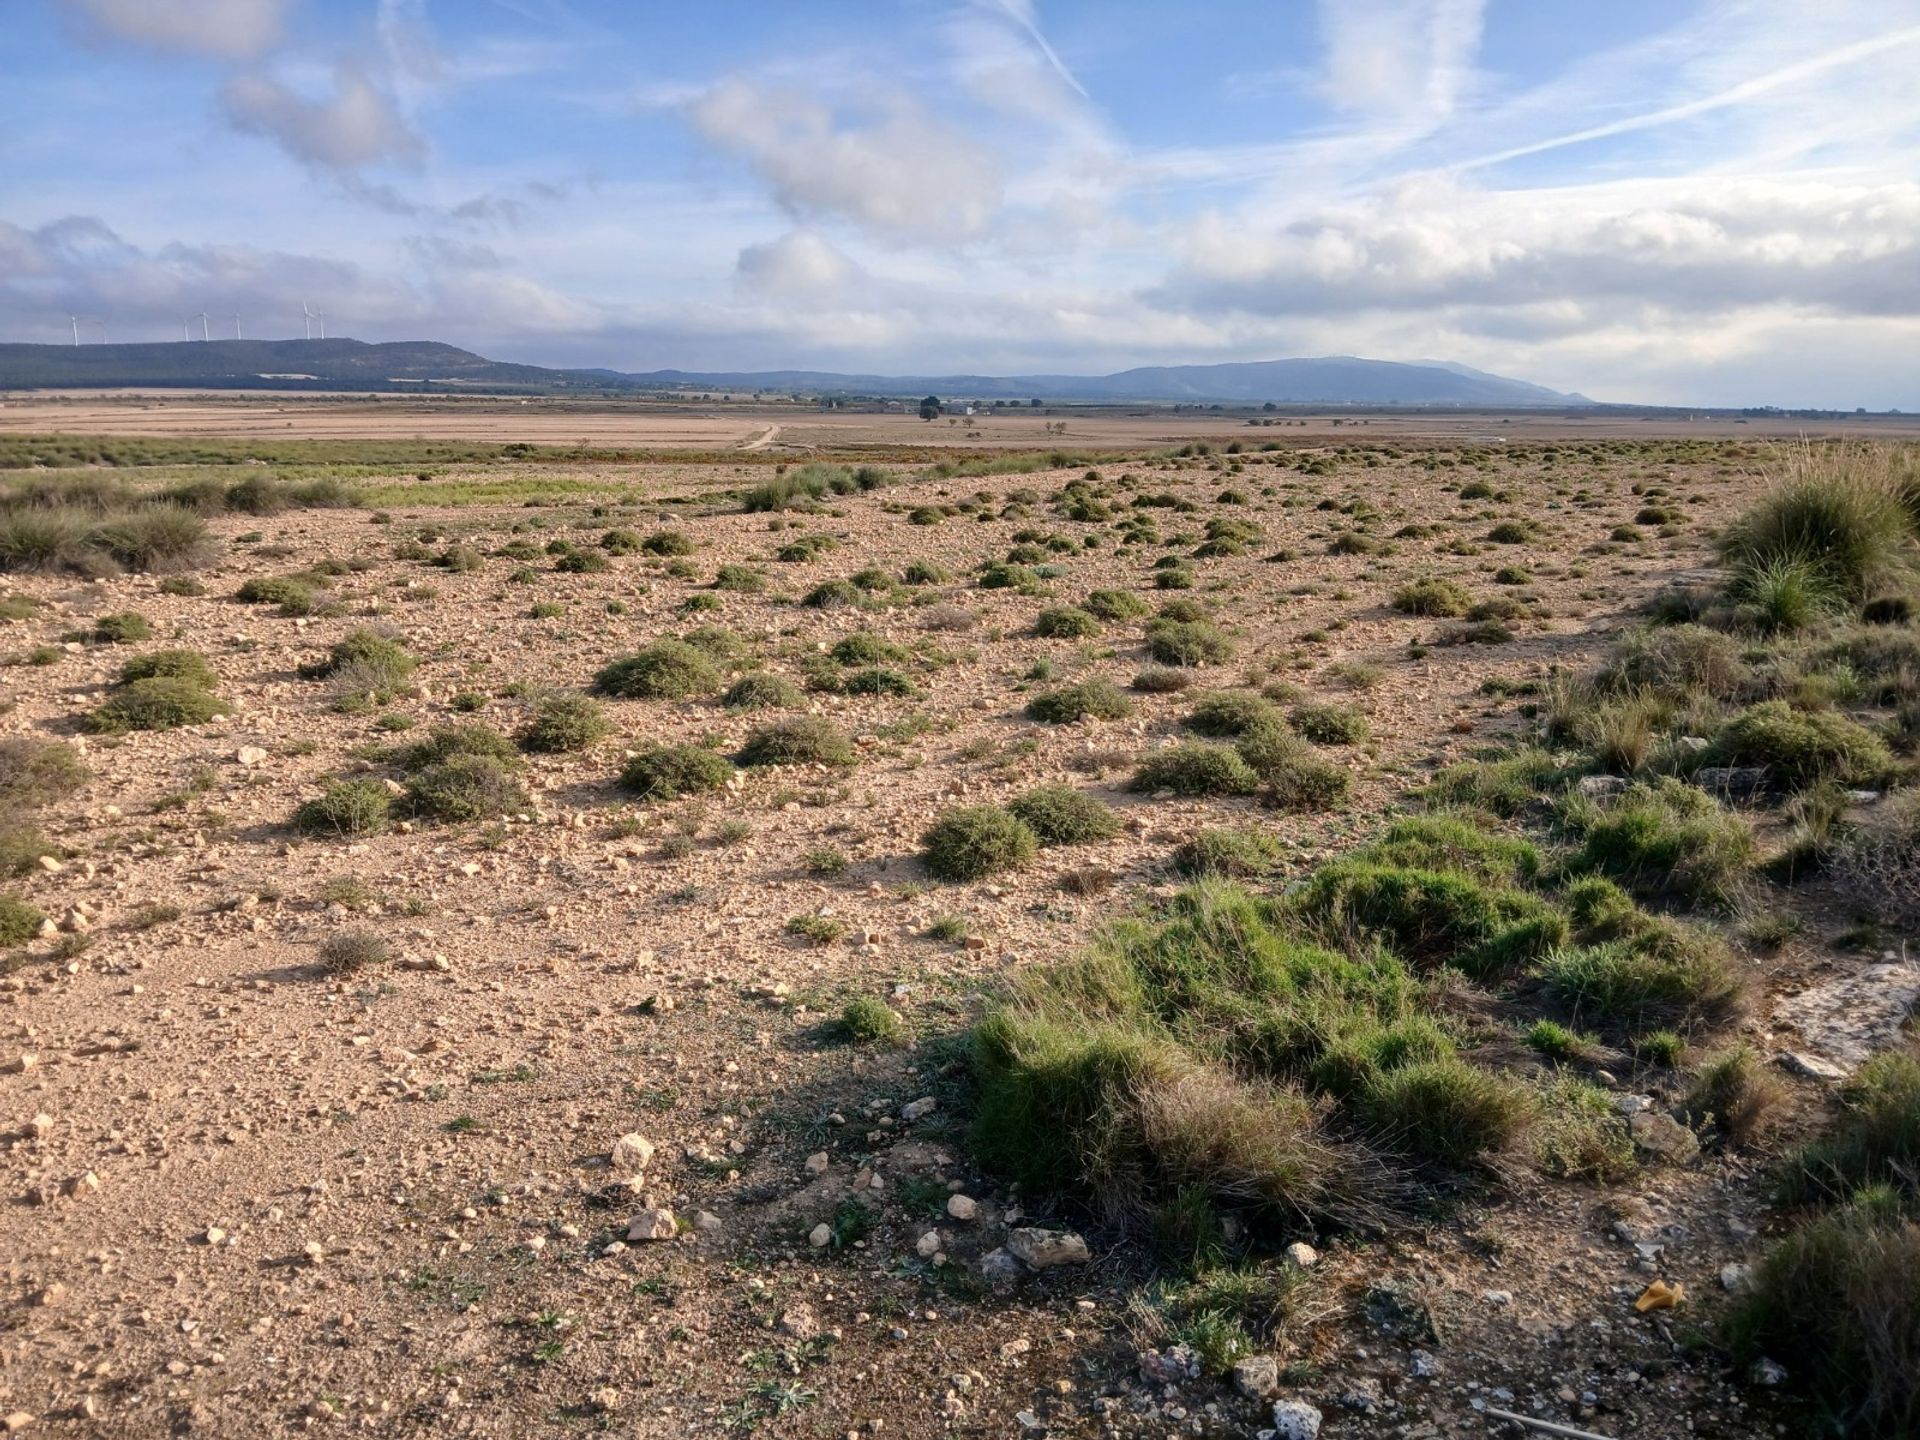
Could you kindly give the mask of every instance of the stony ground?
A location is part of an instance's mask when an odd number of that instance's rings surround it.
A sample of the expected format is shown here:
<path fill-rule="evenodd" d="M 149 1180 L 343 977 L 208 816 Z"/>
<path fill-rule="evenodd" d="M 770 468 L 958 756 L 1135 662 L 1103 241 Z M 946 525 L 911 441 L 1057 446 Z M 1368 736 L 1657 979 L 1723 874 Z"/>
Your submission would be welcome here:
<path fill-rule="evenodd" d="M 36 1434 L 253 1436 L 354 1427 L 386 1435 L 1245 1435 L 1271 1423 L 1269 1407 L 1214 1381 L 1140 1371 L 1158 1341 L 1135 1303 L 1151 1259 L 1082 1215 L 1032 1205 L 969 1166 L 955 1037 L 1000 975 L 1066 954 L 1098 922 L 1171 887 L 1167 855 L 1193 829 L 1235 818 L 1274 829 L 1301 868 L 1365 832 L 1433 765 L 1523 730 L 1517 702 L 1482 687 L 1590 664 L 1653 589 L 1708 560 L 1707 532 L 1762 484 L 1738 453 L 1526 450 L 1486 462 L 1499 501 L 1456 496 L 1466 470 L 1419 453 L 1303 475 L 1292 452 L 1107 466 L 1200 503 L 1198 514 L 1153 511 L 1166 538 L 1230 512 L 1266 529 L 1247 555 L 1199 562 L 1197 589 L 1240 641 L 1207 685 L 1286 679 L 1367 713 L 1372 740 L 1329 753 L 1354 771 L 1353 804 L 1334 816 L 1279 816 L 1250 802 L 1154 799 L 1122 789 L 1133 759 L 1175 734 L 1188 697 L 1143 695 L 1132 720 L 1049 727 L 1024 717 L 1035 661 L 1125 684 L 1143 661 L 1137 621 L 1085 641 L 1035 639 L 1036 610 L 1111 585 L 1153 600 L 1149 549 L 1052 555 L 1051 600 L 969 583 L 1023 528 L 1080 537 L 1045 501 L 1078 471 L 904 483 L 789 522 L 842 543 L 808 564 L 769 558 L 794 533 L 722 504 L 658 506 L 732 477 L 621 466 L 591 477 L 622 503 L 417 509 L 313 511 L 215 522 L 225 544 L 199 598 L 162 593 L 155 578 L 10 577 L 45 608 L 0 633 L 7 651 L 59 646 L 54 662 L 1 670 L 7 733 L 76 737 L 93 779 L 46 822 L 67 858 L 19 889 L 79 941 L 46 936 L 10 956 L 0 983 L 6 1332 L 0 1343 L 0 1413 Z M 1754 1155 L 1648 1166 L 1612 1190 L 1517 1176 L 1506 1189 L 1456 1197 L 1380 1241 L 1316 1235 L 1313 1317 L 1277 1360 L 1335 1437 L 1502 1433 L 1488 1405 L 1619 1436 L 1788 1434 L 1696 1344 L 1729 1265 L 1751 1257 L 1763 1221 Z M 732 627 L 764 666 L 791 674 L 842 634 L 864 627 L 916 649 L 913 698 L 810 697 L 860 741 L 855 769 L 754 771 L 716 799 L 637 806 L 612 785 L 624 748 L 664 739 L 736 746 L 753 721 L 710 701 L 610 703 L 619 734 L 581 755 L 529 758 L 536 810 L 499 826 L 417 827 L 351 843 L 297 837 L 287 821 L 326 777 L 381 768 L 382 715 L 517 727 L 528 688 L 583 686 L 607 660 L 699 623 Z M 930 885 L 914 855 L 928 820 L 957 798 L 997 799 L 1057 777 L 1094 790 L 1125 816 L 1122 836 L 1093 850 L 1055 851 L 1001 884 Z M 219 673 L 227 718 L 181 731 L 89 739 L 75 726 L 127 654 L 164 644 L 203 650 Z M 492 555 L 469 574 L 393 557 L 395 542 L 500 544 L 667 525 L 698 542 L 682 579 L 645 554 L 616 559 L 610 572 L 506 583 L 521 562 Z M 423 660 L 415 692 L 382 711 L 344 715 L 295 667 L 362 624 L 391 626 Z M 1419 648 L 1452 627 L 1388 609 L 1391 588 L 1414 573 L 1452 574 L 1482 595 L 1505 564 L 1532 572 L 1512 642 Z M 926 606 L 819 611 L 792 602 L 818 581 L 919 559 L 953 572 L 938 599 L 974 613 L 970 629 L 928 630 Z M 338 613 L 298 620 L 232 600 L 241 581 L 334 559 L 368 563 L 335 584 Z M 1080 1230 L 1092 1257 L 996 1290 L 978 1264 L 1022 1223 Z M 908 1049 L 844 1045 L 827 1022 L 855 995 L 884 999 L 917 1037 Z M 325 936 L 371 926 L 394 945 L 393 966 L 335 981 L 314 963 Z M 1348 519 L 1319 501 L 1377 506 L 1389 553 L 1328 554 Z M 908 509 L 986 494 L 988 517 L 1031 490 L 1031 516 L 910 525 Z M 99 614 L 133 609 L 155 628 L 144 647 L 62 640 Z M 1672 536 L 1610 541 L 1658 485 L 1686 512 Z M 1807 941 L 1766 962 L 1796 989 L 1848 965 Z M 616 1140 L 638 1133 L 654 1150 L 635 1186 L 609 1165 Z M 705 589 L 723 561 L 762 568 L 765 595 Z M 798 914 L 843 920 L 846 938 L 816 947 L 786 931 Z M 1542 526 L 1530 544 L 1485 544 L 1489 523 L 1518 513 Z M 1631 1302 L 1657 1277 L 1686 1289 L 1682 1306 L 1640 1315 Z M 671 1208 L 674 1239 L 627 1238 L 637 1214 Z M 1112 888 L 1080 895 L 1061 882 L 1092 865 Z M 801 858 L 832 847 L 847 870 L 821 878 Z M 1748 1026 L 1775 1042 L 1764 1003 Z"/>

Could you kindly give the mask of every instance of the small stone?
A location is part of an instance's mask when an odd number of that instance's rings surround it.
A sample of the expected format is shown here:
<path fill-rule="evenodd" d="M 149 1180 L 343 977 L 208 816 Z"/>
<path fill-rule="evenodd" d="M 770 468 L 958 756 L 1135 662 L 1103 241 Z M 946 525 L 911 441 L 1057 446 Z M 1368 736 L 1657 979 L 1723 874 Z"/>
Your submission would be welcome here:
<path fill-rule="evenodd" d="M 804 1167 L 808 1174 L 818 1176 L 824 1174 L 830 1166 L 830 1158 L 827 1152 L 821 1151 L 807 1157 L 804 1163 Z"/>
<path fill-rule="evenodd" d="M 962 1221 L 969 1221 L 975 1218 L 978 1213 L 978 1205 L 976 1201 L 963 1193 L 956 1193 L 949 1196 L 946 1208 L 950 1217 Z"/>
<path fill-rule="evenodd" d="M 613 1145 L 610 1155 L 610 1167 L 616 1177 L 625 1180 L 637 1179 L 642 1175 L 653 1157 L 655 1147 L 648 1139 L 636 1133 L 628 1133 L 618 1138 Z"/>
<path fill-rule="evenodd" d="M 1683 1163 L 1695 1157 L 1699 1149 L 1698 1138 L 1692 1130 L 1663 1112 L 1649 1109 L 1633 1114 L 1629 1121 L 1629 1130 L 1635 1144 L 1642 1149 L 1672 1163 Z"/>
<path fill-rule="evenodd" d="M 692 1223 L 696 1231 L 705 1234 L 717 1233 L 723 1229 L 723 1220 L 712 1212 L 703 1209 L 694 1211 Z"/>
<path fill-rule="evenodd" d="M 981 1275 L 994 1287 L 1003 1288 L 1016 1284 L 1024 1274 L 1020 1263 L 1005 1247 L 997 1247 L 982 1256 L 979 1263 Z"/>
<path fill-rule="evenodd" d="M 917 1121 L 929 1114 L 937 1108 L 937 1098 L 930 1096 L 925 1096 L 910 1102 L 902 1107 L 901 1118 L 909 1123 Z"/>
<path fill-rule="evenodd" d="M 628 1241 L 656 1241 L 673 1239 L 678 1233 L 678 1226 L 673 1211 L 664 1207 L 651 1207 L 640 1210 L 634 1217 L 627 1233 Z"/>
<path fill-rule="evenodd" d="M 1748 1372 L 1749 1381 L 1754 1384 L 1766 1387 L 1777 1387 L 1785 1383 L 1788 1377 L 1786 1368 L 1770 1358 L 1763 1357 L 1753 1362 Z"/>
<path fill-rule="evenodd" d="M 808 1339 L 818 1333 L 819 1325 L 812 1307 L 804 1302 L 795 1302 L 779 1314 L 777 1325 L 781 1333 L 799 1339 Z"/>
<path fill-rule="evenodd" d="M 1627 788 L 1627 782 L 1623 778 L 1609 775 L 1589 775 L 1581 779 L 1577 785 L 1578 791 L 1584 796 L 1590 798 L 1605 798 L 1621 793 Z"/>
<path fill-rule="evenodd" d="M 1736 1262 L 1723 1265 L 1718 1272 L 1719 1283 L 1725 1291 L 1735 1294 L 1744 1294 L 1752 1288 L 1752 1265 Z"/>
<path fill-rule="evenodd" d="M 37 1417 L 30 1412 L 16 1411 L 7 1414 L 0 1421 L 0 1427 L 10 1434 L 21 1432 L 35 1424 Z"/>
<path fill-rule="evenodd" d="M 825 1248 L 831 1242 L 832 1234 L 830 1226 L 823 1222 L 815 1226 L 809 1233 L 808 1240 L 811 1247 L 817 1249 Z"/>
<path fill-rule="evenodd" d="M 265 749 L 257 746 L 248 745 L 241 747 L 237 750 L 235 758 L 241 766 L 251 768 L 264 763 L 270 757 Z"/>
<path fill-rule="evenodd" d="M 930 1229 L 919 1237 L 915 1245 L 916 1253 L 923 1258 L 930 1258 L 941 1249 L 941 1237 L 937 1229 Z"/>
<path fill-rule="evenodd" d="M 63 1303 L 69 1293 L 66 1285 L 59 1282 L 52 1282 L 34 1295 L 34 1304 L 43 1307 L 52 1307 Z"/>
<path fill-rule="evenodd" d="M 1254 1400 L 1264 1400 L 1271 1396 L 1279 1386 L 1279 1362 L 1272 1354 L 1256 1354 L 1241 1358 L 1232 1366 L 1231 1379 L 1240 1394 Z"/>
<path fill-rule="evenodd" d="M 1012 1230 L 1005 1246 L 1015 1257 L 1033 1269 L 1043 1269 L 1058 1265 L 1086 1263 L 1090 1257 L 1084 1237 L 1074 1232 L 1025 1227 Z"/>
<path fill-rule="evenodd" d="M 1295 1241 L 1284 1248 L 1283 1255 L 1287 1263 L 1302 1270 L 1311 1268 L 1318 1262 L 1319 1256 L 1314 1247 L 1304 1242 Z"/>
<path fill-rule="evenodd" d="M 223 1243 L 227 1237 L 225 1230 L 218 1226 L 210 1226 L 203 1232 L 202 1239 L 204 1243 L 211 1246 Z"/>
<path fill-rule="evenodd" d="M 1317 1440 L 1323 1419 L 1321 1411 L 1307 1402 L 1295 1399 L 1275 1402 L 1273 1409 L 1273 1427 L 1275 1440 Z"/>
<path fill-rule="evenodd" d="M 54 1128 L 55 1123 L 52 1117 L 43 1111 L 35 1114 L 29 1122 L 27 1128 L 32 1137 L 36 1139 L 44 1139 L 51 1133 Z"/>
<path fill-rule="evenodd" d="M 1501 1289 L 1489 1289 L 1483 1293 L 1483 1301 L 1491 1306 L 1500 1307 L 1511 1305 L 1513 1298 L 1511 1291 Z"/>
<path fill-rule="evenodd" d="M 1845 1079 L 1847 1074 L 1843 1068 L 1810 1053 L 1789 1051 L 1776 1056 L 1776 1063 L 1789 1072 L 1806 1078 L 1828 1083 L 1836 1083 Z"/>

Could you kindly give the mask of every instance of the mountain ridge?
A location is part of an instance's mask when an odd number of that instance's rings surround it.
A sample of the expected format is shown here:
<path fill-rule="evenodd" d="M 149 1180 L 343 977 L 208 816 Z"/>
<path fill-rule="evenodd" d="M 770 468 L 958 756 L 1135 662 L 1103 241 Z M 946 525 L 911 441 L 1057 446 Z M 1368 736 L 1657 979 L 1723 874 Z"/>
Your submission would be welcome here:
<path fill-rule="evenodd" d="M 1012 399 L 1062 403 L 1421 405 L 1500 408 L 1585 407 L 1596 401 L 1445 361 L 1400 362 L 1341 356 L 1174 366 L 1141 366 L 1104 375 L 879 375 L 807 370 L 623 372 L 604 368 L 556 368 L 496 361 L 438 341 L 366 342 L 338 339 L 168 341 L 78 345 L 0 344 L 0 389 L 165 387 L 568 394 L 677 388 L 801 391 L 820 394 L 912 398 L 931 393 L 946 399 Z"/>

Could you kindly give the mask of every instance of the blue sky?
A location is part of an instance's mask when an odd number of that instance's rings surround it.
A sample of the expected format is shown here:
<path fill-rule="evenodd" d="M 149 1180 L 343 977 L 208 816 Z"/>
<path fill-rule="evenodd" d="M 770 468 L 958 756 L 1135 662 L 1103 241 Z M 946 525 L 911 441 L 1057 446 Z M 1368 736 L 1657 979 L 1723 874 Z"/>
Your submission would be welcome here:
<path fill-rule="evenodd" d="M 0 27 L 0 339 L 61 341 L 76 313 L 117 339 L 178 339 L 183 318 L 206 310 L 215 333 L 298 336 L 309 303 L 336 335 L 448 339 L 500 358 L 575 365 L 1015 372 L 1330 354 L 1449 359 L 1606 399 L 1920 408 L 1920 0 L 740 0 L 704 6 L 616 0 L 6 0 Z"/>

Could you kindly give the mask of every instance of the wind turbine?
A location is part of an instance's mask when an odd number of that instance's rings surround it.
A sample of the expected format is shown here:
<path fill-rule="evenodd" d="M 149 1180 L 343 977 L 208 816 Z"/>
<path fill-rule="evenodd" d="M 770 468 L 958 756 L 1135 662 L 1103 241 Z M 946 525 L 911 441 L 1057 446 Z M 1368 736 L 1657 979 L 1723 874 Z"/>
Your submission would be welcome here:
<path fill-rule="evenodd" d="M 235 331 L 234 339 L 238 340 L 241 339 L 241 316 L 236 312 L 232 317 L 234 321 Z"/>
<path fill-rule="evenodd" d="M 202 336 L 203 342 L 209 341 L 210 337 L 208 330 L 208 314 L 203 310 L 198 316 L 202 323 Z"/>
<path fill-rule="evenodd" d="M 318 322 L 319 332 L 318 338 L 324 341 L 326 337 L 325 324 L 325 317 L 323 314 L 316 312 L 313 317 Z"/>
<path fill-rule="evenodd" d="M 312 322 L 315 316 L 303 299 L 302 309 L 305 322 L 305 338 L 309 340 L 313 339 L 312 332 Z"/>
<path fill-rule="evenodd" d="M 78 330 L 79 321 L 77 315 L 70 315 L 70 319 L 72 330 L 73 343 L 75 347 L 79 346 L 80 342 Z"/>
<path fill-rule="evenodd" d="M 190 341 L 190 318 L 182 320 L 183 332 L 183 342 Z"/>

